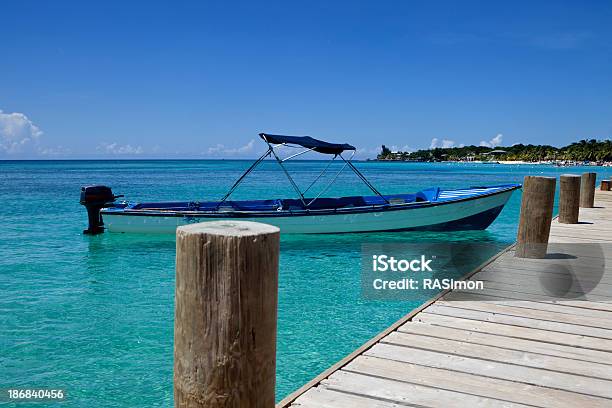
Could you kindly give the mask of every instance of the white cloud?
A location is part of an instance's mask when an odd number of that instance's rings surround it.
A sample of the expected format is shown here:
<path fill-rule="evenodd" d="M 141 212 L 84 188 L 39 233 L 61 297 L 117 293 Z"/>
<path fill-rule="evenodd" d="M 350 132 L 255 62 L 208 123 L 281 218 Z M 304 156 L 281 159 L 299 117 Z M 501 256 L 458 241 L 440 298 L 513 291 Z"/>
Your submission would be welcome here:
<path fill-rule="evenodd" d="M 229 148 L 222 144 L 218 144 L 207 149 L 206 153 L 210 155 L 243 155 L 254 152 L 255 140 L 251 139 L 246 145 L 240 147 L 234 148 Z"/>
<path fill-rule="evenodd" d="M 503 135 L 498 133 L 495 137 L 488 141 L 482 141 L 480 142 L 480 146 L 487 147 L 495 148 L 501 144 L 503 139 Z"/>
<path fill-rule="evenodd" d="M 100 143 L 95 149 L 103 153 L 115 155 L 141 155 L 144 151 L 141 146 L 133 146 L 129 144 L 123 145 L 122 146 L 115 142 L 111 143 Z"/>
<path fill-rule="evenodd" d="M 430 149 L 437 148 L 451 148 L 455 146 L 455 142 L 453 140 L 445 139 L 444 138 L 441 142 L 438 138 L 433 138 L 430 145 Z"/>
<path fill-rule="evenodd" d="M 247 144 L 243 146 L 236 149 L 230 149 L 226 152 L 236 154 L 242 154 L 252 152 L 254 148 L 255 140 L 251 139 Z"/>
<path fill-rule="evenodd" d="M 225 147 L 225 146 L 221 144 L 217 144 L 216 146 L 207 148 L 207 153 L 210 154 L 217 154 L 222 152 Z"/>
<path fill-rule="evenodd" d="M 380 154 L 382 150 L 381 146 L 376 146 L 378 147 L 370 148 L 357 148 L 356 152 L 354 157 L 360 159 L 365 159 L 376 158 L 378 154 Z"/>
<path fill-rule="evenodd" d="M 49 156 L 53 157 L 58 156 L 66 156 L 71 154 L 72 153 L 71 149 L 63 147 L 64 146 L 58 146 L 54 147 L 42 147 L 38 149 L 38 154 L 42 156 Z"/>
<path fill-rule="evenodd" d="M 33 151 L 37 143 L 39 138 L 43 133 L 25 114 L 16 112 L 12 113 L 5 113 L 0 109 L 0 153 L 12 154 L 21 153 L 25 153 Z"/>
<path fill-rule="evenodd" d="M 207 149 L 207 153 L 210 154 L 217 154 L 222 152 L 225 147 L 223 144 L 217 144 L 217 145 L 210 147 Z"/>

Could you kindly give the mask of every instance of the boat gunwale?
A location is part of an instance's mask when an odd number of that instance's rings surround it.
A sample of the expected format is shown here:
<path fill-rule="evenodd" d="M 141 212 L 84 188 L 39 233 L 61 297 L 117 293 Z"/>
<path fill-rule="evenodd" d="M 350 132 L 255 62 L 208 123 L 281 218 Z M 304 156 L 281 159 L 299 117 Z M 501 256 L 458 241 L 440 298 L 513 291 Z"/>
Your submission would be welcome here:
<path fill-rule="evenodd" d="M 342 214 L 352 214 L 369 213 L 377 211 L 396 211 L 417 208 L 421 208 L 453 204 L 488 197 L 507 192 L 516 190 L 521 188 L 522 184 L 508 184 L 506 188 L 486 193 L 478 194 L 471 196 L 439 201 L 431 201 L 415 202 L 395 204 L 379 204 L 368 206 L 328 209 L 283 210 L 265 211 L 244 211 L 239 210 L 225 211 L 202 211 L 162 210 L 118 208 L 109 207 L 101 210 L 101 215 L 132 216 L 167 217 L 220 218 L 268 217 L 266 218 L 283 217 L 310 216 Z M 459 189 L 455 190 L 444 190 L 445 192 L 458 191 L 464 191 L 470 189 Z M 490 186 L 485 188 L 503 187 L 501 186 Z"/>

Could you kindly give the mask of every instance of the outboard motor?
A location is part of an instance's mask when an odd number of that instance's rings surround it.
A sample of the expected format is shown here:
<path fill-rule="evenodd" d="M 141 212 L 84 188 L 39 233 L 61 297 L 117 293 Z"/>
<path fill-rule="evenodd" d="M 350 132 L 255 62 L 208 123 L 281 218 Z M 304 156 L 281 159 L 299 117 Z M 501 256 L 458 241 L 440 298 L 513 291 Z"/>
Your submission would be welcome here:
<path fill-rule="evenodd" d="M 110 187 L 99 185 L 92 186 L 86 186 L 81 188 L 80 199 L 80 204 L 85 206 L 88 214 L 89 227 L 82 233 L 95 235 L 103 232 L 104 230 L 102 219 L 100 212 L 102 208 L 107 207 L 115 201 L 119 197 L 123 196 L 114 196 Z"/>

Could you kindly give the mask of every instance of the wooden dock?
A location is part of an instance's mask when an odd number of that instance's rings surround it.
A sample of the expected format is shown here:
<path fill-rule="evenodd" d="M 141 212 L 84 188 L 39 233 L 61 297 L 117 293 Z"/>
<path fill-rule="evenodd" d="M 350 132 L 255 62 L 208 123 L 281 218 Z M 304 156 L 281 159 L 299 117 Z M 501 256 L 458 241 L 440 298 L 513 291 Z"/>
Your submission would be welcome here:
<path fill-rule="evenodd" d="M 555 252 L 551 245 L 547 259 L 522 259 L 514 257 L 512 246 L 468 275 L 466 279 L 483 280 L 485 289 L 477 294 L 446 291 L 416 309 L 278 404 L 276 408 L 285 407 L 383 408 L 412 406 L 417 407 L 612 407 L 612 192 L 597 191 L 595 208 L 580 208 L 580 224 L 562 224 L 553 219 L 549 243 L 572 243 Z M 549 281 L 555 290 L 564 289 L 577 298 L 558 300 L 546 287 Z M 591 289 L 586 296 L 580 296 L 581 287 Z"/>

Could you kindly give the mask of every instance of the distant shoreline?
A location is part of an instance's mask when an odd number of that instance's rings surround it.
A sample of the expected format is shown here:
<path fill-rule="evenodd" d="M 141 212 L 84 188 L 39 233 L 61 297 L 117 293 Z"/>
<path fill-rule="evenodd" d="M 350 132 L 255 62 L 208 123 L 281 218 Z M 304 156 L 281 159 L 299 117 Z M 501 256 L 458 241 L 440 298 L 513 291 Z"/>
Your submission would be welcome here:
<path fill-rule="evenodd" d="M 400 151 L 392 150 L 384 145 L 381 146 L 381 153 L 377 156 L 378 160 L 433 162 L 472 162 L 486 164 L 490 163 L 509 164 L 545 164 L 562 167 L 595 165 L 600 166 L 612 166 L 612 140 L 584 139 L 562 147 L 557 147 L 549 145 L 515 144 L 507 147 L 486 145 L 474 146 L 476 145 L 453 147 L 434 147 L 413 151 Z"/>
<path fill-rule="evenodd" d="M 463 164 L 479 164 L 493 165 L 497 164 L 504 165 L 543 165 L 561 167 L 582 167 L 586 166 L 603 167 L 612 167 L 612 162 L 578 162 L 560 161 L 556 162 L 550 161 L 537 161 L 533 162 L 518 160 L 506 160 L 484 161 L 473 160 L 469 161 L 451 160 L 431 161 L 405 160 L 395 159 L 376 159 L 367 161 L 384 162 L 391 162 L 395 163 L 399 162 L 406 163 L 418 163 L 441 164 L 445 163 L 450 164 L 450 163 Z"/>

